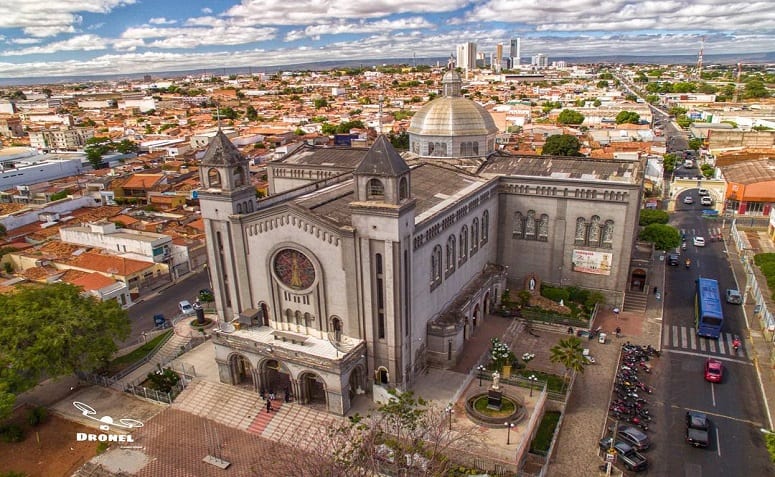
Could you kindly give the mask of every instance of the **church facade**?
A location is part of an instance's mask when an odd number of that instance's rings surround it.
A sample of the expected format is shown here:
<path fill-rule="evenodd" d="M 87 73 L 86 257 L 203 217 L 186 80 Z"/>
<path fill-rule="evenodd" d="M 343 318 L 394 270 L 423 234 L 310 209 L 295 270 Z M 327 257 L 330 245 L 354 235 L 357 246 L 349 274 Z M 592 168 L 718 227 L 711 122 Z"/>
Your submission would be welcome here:
<path fill-rule="evenodd" d="M 199 197 L 208 240 L 208 253 L 218 313 L 228 324 L 213 338 L 221 381 L 267 392 L 289 392 L 296 401 L 320 406 L 336 414 L 346 414 L 355 396 L 394 387 L 408 390 L 427 366 L 453 367 L 468 340 L 497 304 L 508 283 L 521 283 L 529 275 L 544 282 L 596 289 L 613 298 L 625 290 L 639 209 L 642 172 L 641 162 L 576 158 L 519 157 L 493 153 L 488 142 L 493 131 L 486 117 L 471 119 L 465 143 L 478 143 L 477 148 L 455 142 L 460 126 L 428 128 L 420 117 L 410 130 L 410 144 L 420 144 L 419 153 L 400 155 L 383 135 L 368 149 L 346 149 L 305 146 L 267 166 L 273 194 L 259 201 L 247 178 L 247 162 L 221 132 L 208 147 L 200 168 L 202 187 Z M 428 144 L 448 140 L 447 157 L 428 150 Z M 449 164 L 448 158 L 466 163 Z"/>

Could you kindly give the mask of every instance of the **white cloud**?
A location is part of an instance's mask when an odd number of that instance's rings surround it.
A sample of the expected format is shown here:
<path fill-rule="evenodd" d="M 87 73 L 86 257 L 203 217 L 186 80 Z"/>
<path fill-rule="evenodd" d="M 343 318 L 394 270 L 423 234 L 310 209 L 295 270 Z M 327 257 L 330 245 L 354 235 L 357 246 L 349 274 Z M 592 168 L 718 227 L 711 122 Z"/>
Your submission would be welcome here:
<path fill-rule="evenodd" d="M 277 29 L 271 28 L 240 27 L 225 25 L 219 25 L 211 28 L 192 27 L 188 28 L 170 28 L 145 26 L 130 28 L 123 32 L 120 39 L 116 42 L 117 48 L 145 46 L 151 48 L 178 49 L 193 48 L 205 45 L 236 45 L 270 40 L 275 38 Z"/>
<path fill-rule="evenodd" d="M 102 28 L 105 24 L 105 22 L 102 22 L 94 24 L 88 26 L 87 29 L 88 30 L 92 31 L 95 30 Z"/>
<path fill-rule="evenodd" d="M 476 7 L 464 17 L 468 22 L 499 21 L 512 21 L 532 25 L 536 31 L 615 31 L 652 30 L 675 31 L 685 30 L 694 31 L 741 31 L 745 29 L 750 31 L 771 32 L 775 29 L 775 9 L 770 1 L 710 0 L 697 1 L 692 0 L 609 0 L 602 2 L 595 0 L 567 0 L 560 3 L 545 2 L 541 3 L 531 0 L 490 0 Z"/>
<path fill-rule="evenodd" d="M 305 37 L 318 38 L 323 35 L 350 34 L 356 34 L 382 32 L 412 29 L 431 29 L 436 26 L 424 18 L 420 17 L 412 17 L 395 20 L 381 20 L 370 22 L 363 21 L 359 22 L 349 22 L 342 21 L 308 26 L 303 30 L 290 31 L 284 40 L 291 41 Z"/>
<path fill-rule="evenodd" d="M 22 45 L 37 44 L 43 41 L 39 38 L 14 38 L 9 40 L 9 43 Z"/>
<path fill-rule="evenodd" d="M 395 14 L 412 13 L 428 13 L 451 12 L 473 2 L 475 0 L 417 0 L 409 2 L 405 0 L 387 0 L 369 1 L 335 0 L 324 1 L 316 0 L 298 0 L 292 3 L 285 0 L 244 0 L 241 4 L 228 9 L 223 15 L 239 24 L 286 25 L 299 25 L 314 24 L 328 20 L 380 18 Z"/>
<path fill-rule="evenodd" d="M 201 9 L 201 12 L 206 15 L 212 14 L 213 12 L 213 10 L 212 9 L 208 7 L 205 7 Z"/>
<path fill-rule="evenodd" d="M 175 20 L 166 19 L 165 17 L 156 17 L 149 19 L 148 23 L 154 25 L 169 25 L 177 23 L 177 21 Z"/>
<path fill-rule="evenodd" d="M 0 3 L 0 28 L 20 28 L 28 35 L 38 37 L 45 37 L 54 36 L 61 33 L 75 33 L 75 26 L 81 23 L 82 17 L 76 14 L 77 12 L 108 13 L 115 8 L 127 5 L 135 4 L 136 0 L 49 0 L 44 2 L 18 1 L 7 1 Z"/>
<path fill-rule="evenodd" d="M 2 52 L 2 55 L 9 56 L 17 56 L 37 54 L 50 54 L 65 51 L 93 51 L 106 49 L 107 45 L 105 40 L 95 35 L 87 34 L 77 36 L 61 41 L 53 42 L 46 44 L 33 46 L 16 50 L 7 50 Z"/>

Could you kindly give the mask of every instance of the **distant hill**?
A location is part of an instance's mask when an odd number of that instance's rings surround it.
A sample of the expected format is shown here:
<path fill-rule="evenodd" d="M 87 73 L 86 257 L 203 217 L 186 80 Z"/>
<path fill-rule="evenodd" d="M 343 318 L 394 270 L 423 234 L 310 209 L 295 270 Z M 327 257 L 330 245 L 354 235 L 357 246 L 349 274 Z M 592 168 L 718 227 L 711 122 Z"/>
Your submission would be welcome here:
<path fill-rule="evenodd" d="M 186 76 L 198 76 L 204 73 L 219 75 L 262 73 L 272 74 L 282 71 L 317 71 L 341 68 L 366 66 L 370 67 L 384 64 L 429 65 L 446 65 L 448 57 L 429 57 L 427 58 L 394 58 L 351 60 L 339 60 L 256 67 L 224 67 L 190 70 L 157 72 L 153 71 L 131 74 L 93 75 L 10 78 L 0 78 L 0 86 L 56 84 L 78 83 L 96 81 L 110 81 L 138 79 L 149 73 L 154 79 Z M 698 60 L 696 55 L 600 55 L 580 57 L 549 56 L 549 61 L 566 61 L 569 65 L 609 63 L 626 64 L 694 64 Z M 773 52 L 730 54 L 709 54 L 704 56 L 704 65 L 720 64 L 729 65 L 741 62 L 748 64 L 775 64 L 775 51 Z"/>

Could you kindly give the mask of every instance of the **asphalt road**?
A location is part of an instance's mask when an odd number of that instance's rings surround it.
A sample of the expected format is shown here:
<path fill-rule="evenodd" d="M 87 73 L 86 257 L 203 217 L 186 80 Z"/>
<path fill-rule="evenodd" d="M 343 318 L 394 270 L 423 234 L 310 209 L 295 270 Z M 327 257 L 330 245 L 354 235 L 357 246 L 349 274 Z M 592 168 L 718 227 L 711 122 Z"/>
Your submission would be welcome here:
<path fill-rule="evenodd" d="M 147 299 L 140 298 L 138 302 L 129 309 L 129 316 L 131 321 L 132 329 L 130 336 L 123 344 L 130 344 L 136 342 L 144 331 L 149 331 L 154 328 L 153 315 L 161 313 L 167 318 L 172 319 L 179 313 L 178 303 L 183 300 L 187 300 L 193 303 L 200 289 L 210 288 L 206 270 L 190 273 L 185 279 L 181 279 L 174 285 L 167 288 L 151 298 Z"/>
<path fill-rule="evenodd" d="M 647 454 L 650 466 L 647 475 L 699 477 L 720 476 L 754 476 L 775 475 L 775 468 L 770 462 L 760 430 L 766 420 L 764 408 L 754 368 L 744 350 L 734 351 L 730 346 L 732 334 L 742 335 L 745 325 L 741 307 L 724 303 L 725 319 L 721 341 L 698 338 L 693 333 L 694 322 L 693 311 L 694 280 L 701 276 L 718 280 L 721 294 L 728 288 L 737 288 L 721 242 L 708 242 L 705 247 L 692 246 L 692 236 L 699 235 L 708 239 L 709 232 L 720 226 L 717 221 L 704 219 L 700 216 L 700 207 L 696 189 L 683 193 L 679 198 L 680 209 L 672 216 L 671 224 L 687 233 L 687 250 L 682 253 L 680 267 L 667 267 L 664 299 L 663 356 L 655 361 L 655 372 L 651 378 L 657 389 L 650 399 L 655 417 L 651 427 L 654 445 Z M 711 444 L 707 449 L 693 448 L 684 442 L 685 429 L 684 418 L 687 408 L 707 413 L 712 422 Z M 724 366 L 724 380 L 717 385 L 704 381 L 704 362 L 708 355 L 721 360 Z M 695 205 L 684 205 L 682 201 L 685 194 L 691 194 L 695 200 Z M 682 261 L 687 256 L 692 259 L 691 268 L 687 270 Z"/>

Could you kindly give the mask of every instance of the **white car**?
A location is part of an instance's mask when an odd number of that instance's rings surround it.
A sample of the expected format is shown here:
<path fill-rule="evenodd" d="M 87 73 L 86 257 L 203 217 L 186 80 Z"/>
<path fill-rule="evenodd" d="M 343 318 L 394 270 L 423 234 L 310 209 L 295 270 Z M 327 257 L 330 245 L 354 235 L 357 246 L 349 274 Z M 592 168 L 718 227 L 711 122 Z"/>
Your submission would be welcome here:
<path fill-rule="evenodd" d="M 195 313 L 195 311 L 193 307 L 189 301 L 185 300 L 179 302 L 179 308 L 180 312 L 186 315 L 191 315 Z"/>
<path fill-rule="evenodd" d="M 690 196 L 686 196 L 683 201 L 684 204 L 693 204 L 694 202 L 693 198 Z"/>
<path fill-rule="evenodd" d="M 704 247 L 705 245 L 705 239 L 702 237 L 694 237 L 693 242 L 694 246 L 700 247 Z"/>
<path fill-rule="evenodd" d="M 707 189 L 701 188 L 698 190 L 698 194 L 701 196 L 709 196 L 709 192 Z"/>
<path fill-rule="evenodd" d="M 713 204 L 711 197 L 707 196 L 702 196 L 700 199 L 700 201 L 701 205 L 706 206 L 712 206 Z"/>

